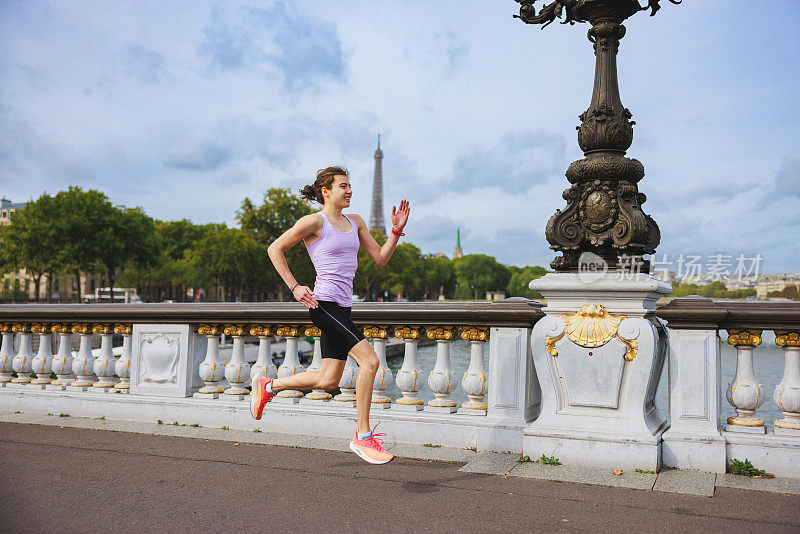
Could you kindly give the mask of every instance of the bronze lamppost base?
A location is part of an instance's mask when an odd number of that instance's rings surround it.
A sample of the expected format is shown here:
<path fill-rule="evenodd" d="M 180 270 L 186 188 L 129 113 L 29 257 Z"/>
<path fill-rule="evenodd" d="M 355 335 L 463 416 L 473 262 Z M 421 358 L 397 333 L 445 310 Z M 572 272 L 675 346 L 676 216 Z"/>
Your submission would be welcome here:
<path fill-rule="evenodd" d="M 556 0 L 544 6 L 537 15 L 534 6 L 535 0 L 515 0 L 521 4 L 519 18 L 526 23 L 547 25 L 564 14 L 564 23 L 589 22 L 588 38 L 593 44 L 596 60 L 594 88 L 589 108 L 579 117 L 582 123 L 578 127 L 578 142 L 586 157 L 572 163 L 566 173 L 571 186 L 562 193 L 568 205 L 550 217 L 545 233 L 552 250 L 563 253 L 551 262 L 551 267 L 560 272 L 579 272 L 581 254 L 588 251 L 596 254 L 613 270 L 633 269 L 649 273 L 649 262 L 643 259 L 644 255 L 653 254 L 660 241 L 660 231 L 655 221 L 641 209 L 647 197 L 638 191 L 638 183 L 644 176 L 644 166 L 637 160 L 624 156 L 633 141 L 633 122 L 631 112 L 621 104 L 618 86 L 616 59 L 620 41 L 625 34 L 624 20 L 639 11 L 651 8 L 653 15 L 659 8 L 659 0 L 649 0 L 645 7 L 636 0 Z"/>

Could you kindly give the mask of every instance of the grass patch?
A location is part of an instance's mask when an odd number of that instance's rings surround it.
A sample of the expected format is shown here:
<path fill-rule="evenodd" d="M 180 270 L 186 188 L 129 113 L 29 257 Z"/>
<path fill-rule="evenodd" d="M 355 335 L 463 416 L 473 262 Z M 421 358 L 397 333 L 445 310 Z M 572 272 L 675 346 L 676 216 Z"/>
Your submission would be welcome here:
<path fill-rule="evenodd" d="M 534 462 L 538 463 L 557 466 L 561 465 L 561 461 L 553 456 L 547 457 L 543 454 L 543 455 Z"/>
<path fill-rule="evenodd" d="M 60 412 L 59 417 L 70 417 L 70 414 L 65 413 L 61 413 Z"/>
<path fill-rule="evenodd" d="M 423 446 L 431 448 L 441 448 L 442 446 L 441 444 L 437 444 L 435 445 L 430 443 L 427 443 L 423 444 Z"/>
<path fill-rule="evenodd" d="M 102 417 L 97 417 L 94 419 L 99 420 L 105 420 L 105 416 L 100 416 Z"/>
<path fill-rule="evenodd" d="M 192 427 L 199 427 L 201 426 L 197 423 L 195 423 L 188 426 Z"/>
<path fill-rule="evenodd" d="M 157 424 L 162 425 L 163 423 L 163 421 L 161 420 L 157 420 Z"/>
<path fill-rule="evenodd" d="M 633 470 L 637 473 L 651 474 L 655 474 L 655 472 L 651 470 L 646 470 L 637 468 Z"/>
<path fill-rule="evenodd" d="M 55 414 L 51 413 L 48 413 L 45 415 L 49 416 L 53 416 Z"/>
<path fill-rule="evenodd" d="M 253 433 L 259 433 L 263 432 L 261 430 L 256 428 L 256 429 L 253 430 Z"/>
<path fill-rule="evenodd" d="M 519 463 L 529 463 L 534 461 L 527 455 L 522 455 L 518 460 Z"/>
<path fill-rule="evenodd" d="M 224 430 L 229 430 L 231 429 L 227 426 L 222 426 L 221 429 Z"/>
<path fill-rule="evenodd" d="M 19 414 L 23 412 L 20 411 L 15 411 L 14 414 Z"/>
<path fill-rule="evenodd" d="M 732 459 L 728 467 L 728 471 L 731 473 L 752 477 L 761 478 L 774 478 L 775 474 L 768 473 L 763 470 L 755 468 L 747 458 L 743 461 Z"/>

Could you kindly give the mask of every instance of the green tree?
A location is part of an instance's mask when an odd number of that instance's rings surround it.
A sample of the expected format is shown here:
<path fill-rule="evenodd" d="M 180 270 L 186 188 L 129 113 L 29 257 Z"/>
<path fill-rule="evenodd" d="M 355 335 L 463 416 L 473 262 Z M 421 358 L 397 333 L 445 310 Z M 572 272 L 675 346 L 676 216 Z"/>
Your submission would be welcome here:
<path fill-rule="evenodd" d="M 265 248 L 292 226 L 302 217 L 315 211 L 289 189 L 271 188 L 264 194 L 263 203 L 257 207 L 249 198 L 245 198 L 240 209 L 235 213 L 242 230 Z M 312 263 L 304 246 L 300 243 L 285 252 L 287 262 L 295 277 L 301 284 L 311 286 L 316 275 Z M 277 291 L 279 300 L 284 301 L 290 293 L 267 259 L 270 275 L 265 281 L 269 288 Z"/>
<path fill-rule="evenodd" d="M 354 292 L 369 301 L 374 299 L 375 296 L 382 296 L 384 291 L 388 289 L 387 281 L 388 281 L 389 270 L 385 267 L 381 267 L 374 262 L 365 249 L 360 248 L 357 255 L 358 265 L 354 280 Z M 386 242 L 386 237 L 380 230 L 374 229 L 369 232 L 381 247 Z M 392 258 L 388 261 L 391 265 Z"/>
<path fill-rule="evenodd" d="M 25 269 L 33 279 L 35 291 L 35 300 L 38 302 L 42 278 L 47 273 L 52 281 L 53 273 L 62 269 L 64 260 L 59 236 L 52 223 L 58 219 L 57 201 L 49 195 L 43 194 L 37 200 L 28 202 L 25 209 L 16 211 L 11 215 L 11 224 L 4 227 L 0 236 L 0 245 L 3 251 L 0 255 L 0 261 L 3 265 L 3 272 Z"/>
<path fill-rule="evenodd" d="M 387 289 L 393 294 L 410 299 L 419 299 L 422 295 L 423 261 L 418 247 L 410 243 L 400 243 L 395 249 L 390 260 L 383 268 L 387 271 L 386 282 Z"/>
<path fill-rule="evenodd" d="M 506 296 L 511 297 L 517 296 L 532 299 L 541 299 L 542 297 L 537 291 L 531 290 L 528 286 L 529 282 L 533 280 L 541 277 L 549 272 L 541 266 L 527 266 L 522 268 L 513 267 L 509 267 L 511 274 L 506 290 Z"/>
<path fill-rule="evenodd" d="M 436 300 L 441 293 L 446 298 L 452 298 L 456 284 L 456 270 L 452 261 L 445 257 L 430 256 L 422 260 L 423 271 L 422 284 L 421 288 L 428 299 Z"/>
<path fill-rule="evenodd" d="M 457 276 L 457 285 L 455 298 L 467 298 L 478 299 L 479 295 L 483 297 L 487 291 L 505 291 L 510 278 L 509 270 L 504 266 L 496 261 L 494 257 L 482 254 L 470 254 L 454 260 Z"/>

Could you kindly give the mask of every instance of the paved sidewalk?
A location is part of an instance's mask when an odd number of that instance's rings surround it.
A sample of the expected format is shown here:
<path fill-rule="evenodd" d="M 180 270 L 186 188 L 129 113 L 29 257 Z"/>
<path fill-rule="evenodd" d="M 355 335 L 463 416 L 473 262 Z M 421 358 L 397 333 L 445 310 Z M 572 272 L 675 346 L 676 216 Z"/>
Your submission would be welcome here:
<path fill-rule="evenodd" d="M 797 532 L 800 528 L 800 496 L 717 486 L 713 498 L 662 492 L 547 481 L 518 476 L 464 472 L 465 463 L 399 458 L 383 466 L 369 466 L 350 452 L 270 445 L 238 441 L 123 432 L 34 424 L 0 423 L 0 532 L 233 531 L 247 530 L 280 532 L 332 530 L 406 532 L 424 530 L 435 532 L 490 531 L 621 530 L 676 531 L 701 527 L 706 531 L 744 531 Z M 477 456 L 473 452 L 472 467 L 487 465 L 513 471 L 533 464 L 512 465 L 506 455 Z M 46 417 L 50 421 L 112 427 L 122 422 Z M 230 439 L 234 431 L 158 425 L 165 431 L 225 432 Z"/>

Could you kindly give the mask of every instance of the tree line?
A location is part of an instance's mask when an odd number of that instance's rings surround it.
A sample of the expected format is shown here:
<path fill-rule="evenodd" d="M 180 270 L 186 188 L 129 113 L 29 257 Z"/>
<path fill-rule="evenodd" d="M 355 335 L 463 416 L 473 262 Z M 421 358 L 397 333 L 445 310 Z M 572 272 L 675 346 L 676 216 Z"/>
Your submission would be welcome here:
<path fill-rule="evenodd" d="M 44 194 L 11 215 L 12 225 L 0 227 L 0 272 L 7 273 L 25 269 L 32 279 L 37 300 L 42 280 L 46 278 L 51 286 L 55 276 L 69 274 L 79 283 L 81 273 L 103 273 L 110 287 L 135 287 L 143 301 L 158 302 L 167 299 L 176 301 L 207 300 L 246 301 L 284 301 L 292 297 L 272 266 L 266 251 L 269 244 L 303 216 L 312 213 L 313 209 L 288 189 L 269 188 L 258 205 L 246 197 L 236 213 L 237 228 L 215 223 L 199 225 L 186 220 L 162 221 L 151 218 L 142 209 L 116 206 L 102 192 L 71 187 L 53 196 Z M 383 267 L 374 264 L 364 250 L 359 250 L 354 292 L 365 300 L 406 299 L 412 300 L 459 299 L 483 299 L 487 292 L 505 292 L 507 296 L 541 297 L 526 287 L 529 281 L 547 273 L 542 267 L 518 267 L 501 265 L 493 256 L 473 254 L 454 260 L 440 256 L 422 254 L 416 245 L 406 242 L 398 245 L 389 263 Z M 297 245 L 286 252 L 287 261 L 297 279 L 311 286 L 315 277 L 314 268 L 303 246 Z M 387 239 L 381 232 L 372 230 L 372 235 L 381 244 Z M 53 295 L 52 287 L 47 287 L 46 295 Z"/>

